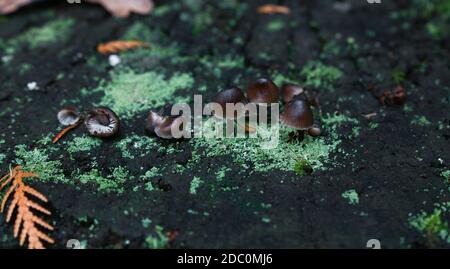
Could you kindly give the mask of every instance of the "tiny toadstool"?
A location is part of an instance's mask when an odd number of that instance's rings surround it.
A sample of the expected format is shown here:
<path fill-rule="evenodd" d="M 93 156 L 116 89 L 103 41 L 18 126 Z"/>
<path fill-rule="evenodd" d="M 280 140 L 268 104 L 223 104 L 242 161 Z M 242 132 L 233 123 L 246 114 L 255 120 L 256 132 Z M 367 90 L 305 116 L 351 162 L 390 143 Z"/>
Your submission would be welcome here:
<path fill-rule="evenodd" d="M 177 139 L 182 137 L 178 137 L 174 136 L 173 130 L 176 130 L 180 132 L 180 135 L 183 131 L 183 127 L 184 128 L 183 124 L 184 120 L 183 116 L 167 116 L 163 118 L 163 120 L 158 124 L 157 124 L 154 130 L 155 134 L 159 137 L 165 139 Z"/>
<path fill-rule="evenodd" d="M 146 133 L 149 135 L 154 135 L 155 133 L 155 128 L 160 125 L 161 125 L 164 120 L 164 117 L 159 113 L 153 112 L 155 111 L 150 111 L 150 112 L 146 120 L 145 129 Z"/>
<path fill-rule="evenodd" d="M 57 115 L 57 117 L 58 121 L 64 126 L 68 126 L 62 130 L 52 141 L 52 143 L 56 143 L 57 142 L 67 133 L 71 130 L 76 128 L 77 127 L 78 127 L 81 122 L 81 117 L 77 111 L 74 107 L 66 107 L 59 111 Z"/>
<path fill-rule="evenodd" d="M 247 100 L 244 94 L 240 88 L 236 87 L 232 87 L 221 91 L 214 97 L 214 103 L 217 103 L 222 109 L 222 113 L 218 113 L 217 111 L 214 111 L 214 116 L 220 119 L 236 119 L 245 115 L 245 111 L 239 109 L 232 111 L 227 111 L 227 104 L 231 104 L 235 106 L 237 104 L 243 104 L 243 105 L 247 104 Z"/>
<path fill-rule="evenodd" d="M 68 107 L 64 108 L 58 112 L 57 117 L 58 121 L 64 126 L 68 126 L 73 125 L 79 122 L 81 118 L 77 110 L 73 107 Z"/>
<path fill-rule="evenodd" d="M 99 107 L 101 108 L 96 108 L 90 111 L 87 116 L 85 120 L 85 125 L 89 133 L 94 136 L 104 138 L 108 138 L 113 136 L 117 134 L 119 130 L 120 126 L 120 121 L 118 117 L 111 109 L 104 107 Z"/>
<path fill-rule="evenodd" d="M 247 96 L 250 102 L 260 105 L 270 105 L 274 103 L 278 103 L 280 94 L 278 88 L 272 80 L 265 78 L 261 78 L 254 81 L 249 84 L 247 92 Z"/>
<path fill-rule="evenodd" d="M 282 87 L 281 92 L 282 90 L 282 96 L 284 103 L 288 103 L 292 101 L 294 98 L 294 97 L 304 93 L 305 91 L 303 87 L 293 84 L 284 84 Z"/>
<path fill-rule="evenodd" d="M 306 101 L 302 100 L 294 100 L 287 104 L 281 116 L 281 122 L 286 126 L 294 129 L 298 131 L 294 137 L 296 137 L 300 140 L 303 140 L 305 131 L 308 131 L 309 135 L 316 136 L 320 135 L 320 129 L 316 126 L 314 126 L 314 118 L 313 113 L 309 105 Z"/>

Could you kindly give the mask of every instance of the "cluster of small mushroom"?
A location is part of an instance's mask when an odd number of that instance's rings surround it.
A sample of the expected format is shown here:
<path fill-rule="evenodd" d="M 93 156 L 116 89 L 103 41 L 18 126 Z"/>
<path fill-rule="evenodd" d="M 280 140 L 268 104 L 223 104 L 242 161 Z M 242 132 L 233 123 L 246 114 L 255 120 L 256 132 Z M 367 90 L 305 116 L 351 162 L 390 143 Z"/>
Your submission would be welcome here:
<path fill-rule="evenodd" d="M 84 124 L 89 134 L 96 137 L 107 138 L 111 137 L 115 135 L 119 132 L 120 125 L 120 121 L 117 115 L 110 109 L 105 107 L 95 108 L 91 110 L 86 113 L 80 113 L 73 107 L 66 107 L 60 111 L 57 115 L 58 120 L 62 125 L 67 127 L 53 140 L 53 143 L 57 142 L 64 134 L 70 130 L 75 128 L 84 120 Z"/>
<path fill-rule="evenodd" d="M 288 127 L 297 130 L 292 137 L 303 141 L 305 133 L 315 137 L 321 134 L 320 128 L 314 124 L 314 116 L 310 106 L 317 106 L 317 100 L 310 95 L 305 89 L 297 85 L 291 84 L 286 84 L 280 89 L 276 86 L 274 82 L 266 78 L 260 78 L 250 83 L 247 90 L 246 96 L 241 89 L 237 87 L 232 87 L 221 91 L 214 97 L 214 103 L 218 104 L 222 109 L 221 115 L 216 110 L 214 116 L 221 119 L 234 120 L 239 118 L 248 116 L 244 111 L 237 110 L 227 111 L 227 104 L 235 105 L 252 103 L 258 106 L 264 106 L 268 107 L 279 103 L 280 94 L 284 103 L 284 109 L 280 118 L 282 124 Z M 90 135 L 103 138 L 109 138 L 119 133 L 120 121 L 117 115 L 111 109 L 104 107 L 96 108 L 86 113 L 79 113 L 74 107 L 68 107 L 63 109 L 58 113 L 57 118 L 62 125 L 67 126 L 53 141 L 55 143 L 66 133 L 72 129 L 76 128 L 84 119 L 84 124 Z M 184 119 L 182 115 L 170 115 L 166 112 L 169 105 L 157 112 L 151 111 L 146 120 L 145 129 L 148 135 L 155 135 L 164 139 L 174 139 L 172 132 L 175 128 L 182 131 Z"/>
<path fill-rule="evenodd" d="M 316 106 L 317 102 L 305 89 L 297 85 L 291 84 L 285 84 L 281 89 L 282 98 L 285 105 L 284 110 L 281 115 L 281 124 L 298 131 L 294 136 L 302 140 L 306 131 L 310 136 L 319 136 L 321 132 L 320 128 L 314 125 L 314 117 L 310 106 Z M 222 107 L 223 115 L 214 115 L 219 118 L 236 119 L 245 116 L 227 112 L 226 104 L 230 103 L 235 105 L 239 103 L 246 104 L 249 102 L 256 104 L 258 106 L 270 106 L 274 104 L 278 104 L 280 97 L 280 90 L 272 80 L 265 78 L 260 78 L 250 83 L 247 90 L 247 98 L 239 87 L 232 87 L 219 92 L 214 99 L 214 102 L 219 104 Z"/>

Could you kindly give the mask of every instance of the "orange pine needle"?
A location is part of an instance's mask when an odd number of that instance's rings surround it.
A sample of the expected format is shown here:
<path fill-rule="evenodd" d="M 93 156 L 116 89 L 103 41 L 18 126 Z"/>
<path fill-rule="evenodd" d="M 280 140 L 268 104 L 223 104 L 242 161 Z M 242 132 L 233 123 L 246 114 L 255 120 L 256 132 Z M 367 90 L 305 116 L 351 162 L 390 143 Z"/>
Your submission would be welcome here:
<path fill-rule="evenodd" d="M 40 228 L 44 228 L 50 231 L 54 230 L 54 227 L 39 217 L 34 214 L 32 210 L 39 212 L 45 215 L 51 215 L 51 212 L 27 197 L 27 194 L 42 201 L 46 202 L 47 198 L 41 193 L 29 186 L 25 185 L 22 178 L 36 177 L 36 174 L 24 172 L 20 166 L 17 166 L 7 175 L 0 180 L 1 181 L 6 180 L 4 183 L 11 184 L 6 194 L 3 198 L 1 205 L 0 212 L 4 212 L 5 206 L 11 194 L 14 193 L 12 200 L 7 211 L 6 221 L 8 224 L 11 220 L 15 211 L 17 211 L 14 223 L 13 233 L 15 238 L 19 237 L 19 242 L 21 246 L 28 240 L 28 249 L 45 249 L 43 241 L 53 245 L 54 240 L 46 234 L 41 231 Z M 6 185 L 4 184 L 0 188 L 1 191 Z"/>
<path fill-rule="evenodd" d="M 280 5 L 268 4 L 260 6 L 257 10 L 259 12 L 257 13 L 266 14 L 290 14 L 290 8 L 286 6 Z"/>
<path fill-rule="evenodd" d="M 79 122 L 69 126 L 64 129 L 53 139 L 52 143 L 56 143 L 57 142 L 67 133 L 71 130 L 75 128 L 79 125 L 81 121 L 79 121 Z"/>
<path fill-rule="evenodd" d="M 98 45 L 97 50 L 100 53 L 105 55 L 110 54 L 117 53 L 121 52 L 140 47 L 149 48 L 149 44 L 145 43 L 146 42 L 131 40 L 133 41 L 113 41 L 106 43 Z"/>

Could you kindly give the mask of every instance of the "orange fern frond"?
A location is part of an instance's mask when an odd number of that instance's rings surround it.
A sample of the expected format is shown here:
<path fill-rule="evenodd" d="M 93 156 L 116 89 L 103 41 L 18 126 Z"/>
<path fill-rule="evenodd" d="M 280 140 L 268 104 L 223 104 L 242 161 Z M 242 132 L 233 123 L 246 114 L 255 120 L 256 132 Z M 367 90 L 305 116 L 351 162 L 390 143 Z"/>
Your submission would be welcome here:
<path fill-rule="evenodd" d="M 17 211 L 13 232 L 15 238 L 19 237 L 20 246 L 22 246 L 28 238 L 28 249 L 45 249 L 43 242 L 53 244 L 54 240 L 38 228 L 44 228 L 51 231 L 55 228 L 54 227 L 39 217 L 34 214 L 32 210 L 39 212 L 45 215 L 51 215 L 51 212 L 37 203 L 29 199 L 26 195 L 31 196 L 43 202 L 48 202 L 47 198 L 41 193 L 29 186 L 25 185 L 23 178 L 35 177 L 39 176 L 33 173 L 24 172 L 20 166 L 16 166 L 8 175 L 0 179 L 0 183 L 3 182 L 0 187 L 0 191 L 11 182 L 11 185 L 3 198 L 1 205 L 0 212 L 3 213 L 7 202 L 12 193 L 13 197 L 6 214 L 6 222 L 9 223 L 12 219 L 14 212 Z"/>
<path fill-rule="evenodd" d="M 259 12 L 257 13 L 266 14 L 289 14 L 290 12 L 290 8 L 286 6 L 280 5 L 268 4 L 260 6 L 257 10 Z"/>
<path fill-rule="evenodd" d="M 114 41 L 103 44 L 98 45 L 97 50 L 99 53 L 104 54 L 110 54 L 117 53 L 121 52 L 140 47 L 144 47 L 146 48 L 151 47 L 146 43 L 141 41 L 137 41 L 133 40 L 134 41 Z"/>

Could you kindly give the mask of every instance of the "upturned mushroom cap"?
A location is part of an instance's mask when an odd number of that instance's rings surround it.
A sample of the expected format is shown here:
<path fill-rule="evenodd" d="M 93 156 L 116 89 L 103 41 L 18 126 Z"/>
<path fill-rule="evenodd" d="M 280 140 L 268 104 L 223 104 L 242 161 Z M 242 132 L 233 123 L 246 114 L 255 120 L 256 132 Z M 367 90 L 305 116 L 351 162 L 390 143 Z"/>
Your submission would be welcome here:
<path fill-rule="evenodd" d="M 67 126 L 73 125 L 79 122 L 81 118 L 79 114 L 75 108 L 73 107 L 66 107 L 59 111 L 57 115 L 58 120 L 62 125 Z"/>
<path fill-rule="evenodd" d="M 314 126 L 309 129 L 308 130 L 308 134 L 313 137 L 317 137 L 321 135 L 321 130 L 318 126 Z"/>
<path fill-rule="evenodd" d="M 261 105 L 269 105 L 273 103 L 278 103 L 280 94 L 278 88 L 272 80 L 264 78 L 259 79 L 250 83 L 248 87 L 247 94 L 248 99 L 253 103 Z"/>
<path fill-rule="evenodd" d="M 286 84 L 281 88 L 284 103 L 288 103 L 292 101 L 294 98 L 294 97 L 302 94 L 305 92 L 304 88 L 294 84 Z"/>
<path fill-rule="evenodd" d="M 109 108 L 102 107 L 94 109 L 88 113 L 88 115 L 85 120 L 85 125 L 89 133 L 94 136 L 99 137 L 106 138 L 111 137 L 117 134 L 119 130 L 120 126 L 120 121 L 117 115 Z"/>
<path fill-rule="evenodd" d="M 161 115 L 151 110 L 146 120 L 145 129 L 148 135 L 154 135 L 155 133 L 155 128 L 162 124 L 163 120 L 164 122 L 164 117 Z"/>
<path fill-rule="evenodd" d="M 218 114 L 220 113 L 216 113 L 213 115 L 221 119 L 225 118 L 230 119 L 234 119 L 242 117 L 244 113 L 243 112 L 235 111 L 227 111 L 226 106 L 227 104 L 231 104 L 235 105 L 239 103 L 246 104 L 247 104 L 247 100 L 244 94 L 240 88 L 236 87 L 231 88 L 220 91 L 215 97 L 214 100 L 215 103 L 219 104 L 222 109 L 222 115 Z"/>
<path fill-rule="evenodd" d="M 294 100 L 286 105 L 284 110 L 281 116 L 281 121 L 285 126 L 299 130 L 307 130 L 312 127 L 314 122 L 313 113 L 309 105 L 305 101 L 301 100 Z"/>
<path fill-rule="evenodd" d="M 165 139 L 174 139 L 174 137 L 172 131 L 172 127 L 181 131 L 183 127 L 183 117 L 181 116 L 167 116 L 165 117 L 164 117 L 162 122 L 158 125 L 156 127 L 154 130 L 155 134 L 159 137 Z"/>

